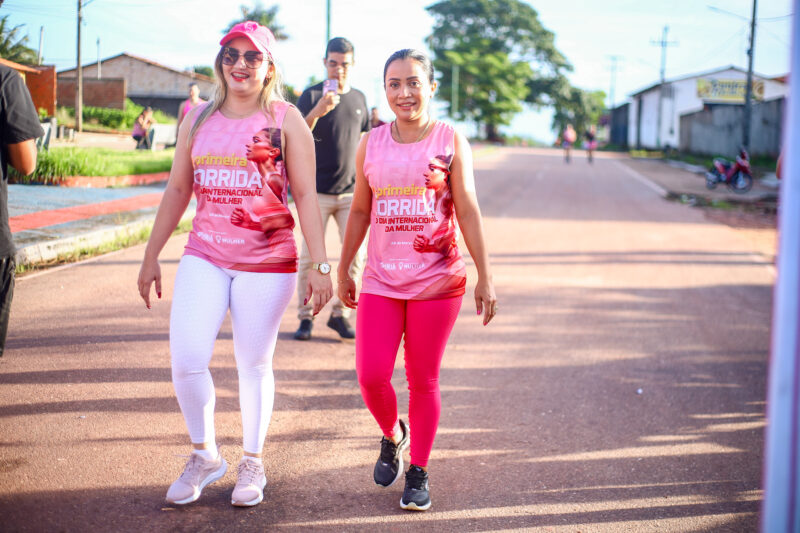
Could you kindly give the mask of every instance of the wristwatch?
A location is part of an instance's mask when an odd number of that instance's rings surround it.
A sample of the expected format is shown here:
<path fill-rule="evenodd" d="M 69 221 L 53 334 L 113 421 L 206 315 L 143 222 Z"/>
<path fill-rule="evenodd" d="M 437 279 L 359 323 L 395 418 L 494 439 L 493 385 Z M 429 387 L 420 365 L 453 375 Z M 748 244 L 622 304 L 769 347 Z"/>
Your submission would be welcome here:
<path fill-rule="evenodd" d="M 329 263 L 325 262 L 322 263 L 312 263 L 312 264 L 311 268 L 318 271 L 319 272 L 324 275 L 328 275 L 331 271 L 331 267 Z"/>

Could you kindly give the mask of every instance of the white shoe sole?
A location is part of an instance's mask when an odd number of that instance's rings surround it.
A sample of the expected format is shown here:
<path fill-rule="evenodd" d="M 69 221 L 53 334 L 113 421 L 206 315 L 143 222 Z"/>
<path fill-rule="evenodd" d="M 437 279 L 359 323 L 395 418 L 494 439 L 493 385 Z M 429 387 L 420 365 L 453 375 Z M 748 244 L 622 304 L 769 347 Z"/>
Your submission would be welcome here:
<path fill-rule="evenodd" d="M 204 488 L 208 485 L 218 480 L 224 476 L 227 470 L 227 462 L 223 459 L 220 468 L 207 477 L 193 495 L 188 498 L 181 500 L 172 500 L 167 497 L 166 501 L 176 505 L 184 505 L 196 501 L 200 496 Z"/>
<path fill-rule="evenodd" d="M 232 498 L 231 502 L 232 506 L 243 507 L 255 506 L 263 501 L 263 493 L 267 483 L 265 479 L 263 486 L 262 484 L 261 490 L 258 496 L 252 500 L 248 501 L 242 501 L 236 500 Z"/>

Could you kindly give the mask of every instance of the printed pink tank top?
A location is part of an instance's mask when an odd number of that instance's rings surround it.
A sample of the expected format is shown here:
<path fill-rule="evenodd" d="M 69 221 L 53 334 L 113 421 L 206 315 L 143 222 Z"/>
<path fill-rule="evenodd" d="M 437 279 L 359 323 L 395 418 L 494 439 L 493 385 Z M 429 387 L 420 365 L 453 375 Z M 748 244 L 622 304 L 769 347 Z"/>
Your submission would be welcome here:
<path fill-rule="evenodd" d="M 287 206 L 287 178 L 281 138 L 281 127 L 286 113 L 291 104 L 277 101 L 272 108 L 275 119 L 260 112 L 244 119 L 228 119 L 217 110 L 207 119 L 196 133 L 191 150 L 194 178 L 193 190 L 197 201 L 197 209 L 184 254 L 197 256 L 223 268 L 255 272 L 297 272 L 297 252 L 293 234 L 294 220 Z M 202 103 L 195 115 L 195 119 L 204 108 Z"/>
<path fill-rule="evenodd" d="M 466 277 L 465 264 L 458 249 L 456 225 L 449 175 L 450 164 L 454 154 L 454 131 L 451 126 L 437 121 L 426 138 L 418 143 L 400 144 L 391 137 L 391 122 L 370 131 L 363 170 L 372 192 L 372 202 L 367 264 L 363 275 L 362 292 L 400 299 L 420 300 L 437 299 L 459 296 L 465 293 Z"/>

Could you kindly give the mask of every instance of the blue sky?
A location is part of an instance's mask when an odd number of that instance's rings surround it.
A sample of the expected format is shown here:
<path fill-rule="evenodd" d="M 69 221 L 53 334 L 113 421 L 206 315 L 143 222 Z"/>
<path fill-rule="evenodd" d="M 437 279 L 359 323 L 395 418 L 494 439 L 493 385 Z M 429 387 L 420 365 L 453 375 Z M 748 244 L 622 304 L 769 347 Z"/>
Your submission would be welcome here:
<path fill-rule="evenodd" d="M 569 78 L 576 87 L 611 91 L 611 56 L 618 56 L 614 101 L 621 104 L 628 94 L 658 81 L 662 49 L 651 43 L 660 39 L 665 24 L 669 26 L 668 39 L 677 43 L 667 49 L 666 74 L 668 78 L 711 70 L 732 64 L 746 69 L 746 51 L 752 0 L 607 0 L 596 2 L 576 2 L 549 0 L 528 2 L 537 10 L 542 24 L 556 35 L 556 46 L 575 67 Z M 238 15 L 242 0 L 231 2 L 216 0 L 88 0 L 82 34 L 84 63 L 97 60 L 97 38 L 101 40 L 101 58 L 127 51 L 179 69 L 212 62 L 223 27 Z M 381 79 L 384 60 L 397 49 L 412 47 L 425 49 L 425 39 L 434 24 L 423 8 L 433 2 L 416 0 L 331 0 L 331 34 L 348 37 L 356 47 L 356 65 L 352 73 L 352 84 L 366 93 L 369 104 L 379 106 L 385 118 L 392 116 L 382 96 Z M 278 45 L 279 62 L 288 82 L 303 88 L 312 74 L 321 77 L 325 40 L 325 0 L 298 0 L 273 2 L 266 0 L 263 5 L 279 4 L 278 18 L 291 38 Z M 11 24 L 24 24 L 31 48 L 38 49 L 40 27 L 44 27 L 43 54 L 45 61 L 62 69 L 76 66 L 76 0 L 6 0 L 0 8 L 0 15 L 9 15 Z M 787 73 L 789 67 L 790 23 L 791 0 L 759 0 L 758 5 L 754 69 L 760 75 L 775 76 Z M 518 117 L 506 131 L 552 141 L 549 112 L 531 110 Z"/>

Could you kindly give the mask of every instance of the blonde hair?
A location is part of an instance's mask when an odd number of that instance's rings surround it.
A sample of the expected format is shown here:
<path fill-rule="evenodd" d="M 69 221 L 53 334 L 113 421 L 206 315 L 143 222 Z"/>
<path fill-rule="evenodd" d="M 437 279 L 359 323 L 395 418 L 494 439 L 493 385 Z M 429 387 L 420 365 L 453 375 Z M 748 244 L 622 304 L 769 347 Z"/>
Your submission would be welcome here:
<path fill-rule="evenodd" d="M 216 85 L 213 100 L 202 110 L 192 126 L 188 138 L 188 146 L 191 147 L 195 135 L 204 122 L 216 111 L 220 109 L 226 100 L 228 89 L 222 69 L 223 46 L 217 54 L 214 64 L 214 69 L 216 76 Z M 270 63 L 272 67 L 272 76 L 267 78 L 258 96 L 258 106 L 270 118 L 274 119 L 272 108 L 273 102 L 285 102 L 283 81 L 278 67 L 271 57 L 265 57 Z"/>

